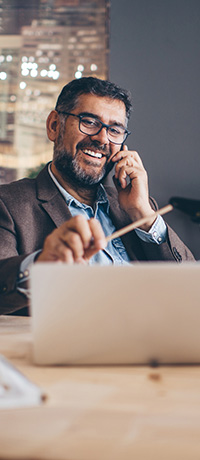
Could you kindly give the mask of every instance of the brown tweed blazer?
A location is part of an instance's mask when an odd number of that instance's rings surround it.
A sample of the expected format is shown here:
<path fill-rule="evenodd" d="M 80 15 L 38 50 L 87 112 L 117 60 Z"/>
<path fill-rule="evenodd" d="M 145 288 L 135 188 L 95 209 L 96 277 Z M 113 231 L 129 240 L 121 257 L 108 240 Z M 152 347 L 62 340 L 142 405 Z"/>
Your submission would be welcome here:
<path fill-rule="evenodd" d="M 47 172 L 47 164 L 35 179 L 30 179 L 26 178 L 13 183 L 0 186 L 0 314 L 9 313 L 20 309 L 28 305 L 27 297 L 16 290 L 16 282 L 18 277 L 20 264 L 27 255 L 37 250 L 42 248 L 45 237 L 66 220 L 68 220 L 71 216 L 64 199 Z M 140 240 L 134 231 L 127 234 L 122 237 L 123 242 L 131 260 L 136 261 L 158 260 L 177 261 L 194 260 L 191 253 L 172 230 L 168 227 L 168 241 L 160 245 L 146 243 Z M 113 222 L 117 229 L 122 227 L 130 223 L 130 219 L 126 213 L 120 209 L 117 199 L 117 194 L 114 188 L 108 186 L 106 188 L 110 204 L 110 215 Z M 152 207 L 156 206 L 154 200 L 152 200 Z"/>

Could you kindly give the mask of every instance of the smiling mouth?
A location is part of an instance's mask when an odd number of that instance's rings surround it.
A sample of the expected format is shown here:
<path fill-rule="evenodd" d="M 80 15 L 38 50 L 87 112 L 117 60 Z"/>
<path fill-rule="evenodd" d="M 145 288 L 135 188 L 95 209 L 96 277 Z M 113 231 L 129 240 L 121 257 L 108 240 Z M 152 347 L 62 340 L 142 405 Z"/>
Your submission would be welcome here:
<path fill-rule="evenodd" d="M 101 154 L 103 153 L 92 151 L 94 150 L 84 149 L 86 150 L 82 150 L 84 154 L 89 155 L 87 156 L 93 157 L 99 159 L 100 159 L 106 155 Z"/>

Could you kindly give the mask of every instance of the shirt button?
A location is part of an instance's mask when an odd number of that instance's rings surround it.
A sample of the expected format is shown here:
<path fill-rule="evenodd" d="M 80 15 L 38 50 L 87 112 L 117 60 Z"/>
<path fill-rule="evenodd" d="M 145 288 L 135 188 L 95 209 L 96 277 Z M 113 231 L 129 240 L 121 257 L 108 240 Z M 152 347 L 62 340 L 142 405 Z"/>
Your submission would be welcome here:
<path fill-rule="evenodd" d="M 152 235 L 153 235 L 154 238 L 158 237 L 157 236 L 157 232 L 155 230 Z"/>
<path fill-rule="evenodd" d="M 19 274 L 19 278 L 22 279 L 24 276 L 23 272 L 20 272 Z"/>
<path fill-rule="evenodd" d="M 29 270 L 25 270 L 24 272 L 24 276 L 27 276 L 25 277 L 29 276 Z"/>
<path fill-rule="evenodd" d="M 161 242 L 162 240 L 161 236 L 160 238 L 159 236 L 158 241 Z"/>

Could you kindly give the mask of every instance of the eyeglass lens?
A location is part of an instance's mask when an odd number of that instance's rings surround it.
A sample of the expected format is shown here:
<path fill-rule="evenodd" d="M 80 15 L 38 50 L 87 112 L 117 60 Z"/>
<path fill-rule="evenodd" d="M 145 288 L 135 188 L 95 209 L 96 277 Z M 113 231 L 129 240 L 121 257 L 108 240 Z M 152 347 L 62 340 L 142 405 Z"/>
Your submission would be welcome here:
<path fill-rule="evenodd" d="M 91 135 L 95 135 L 99 133 L 104 126 L 104 125 L 101 121 L 91 117 L 83 117 L 85 118 L 80 118 L 80 130 L 85 134 Z M 107 133 L 108 139 L 114 142 L 119 144 L 123 142 L 127 134 L 126 130 L 123 127 L 115 125 L 109 125 L 111 126 L 107 126 Z"/>

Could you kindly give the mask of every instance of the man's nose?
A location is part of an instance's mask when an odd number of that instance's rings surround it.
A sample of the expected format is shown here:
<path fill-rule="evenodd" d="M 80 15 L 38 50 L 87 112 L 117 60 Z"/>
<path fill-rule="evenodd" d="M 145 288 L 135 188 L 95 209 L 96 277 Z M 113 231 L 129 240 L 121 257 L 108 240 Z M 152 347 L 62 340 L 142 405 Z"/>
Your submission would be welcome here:
<path fill-rule="evenodd" d="M 97 140 L 102 144 L 107 144 L 109 143 L 109 139 L 108 139 L 106 127 L 102 127 L 101 131 L 97 134 L 91 136 L 91 138 Z"/>

